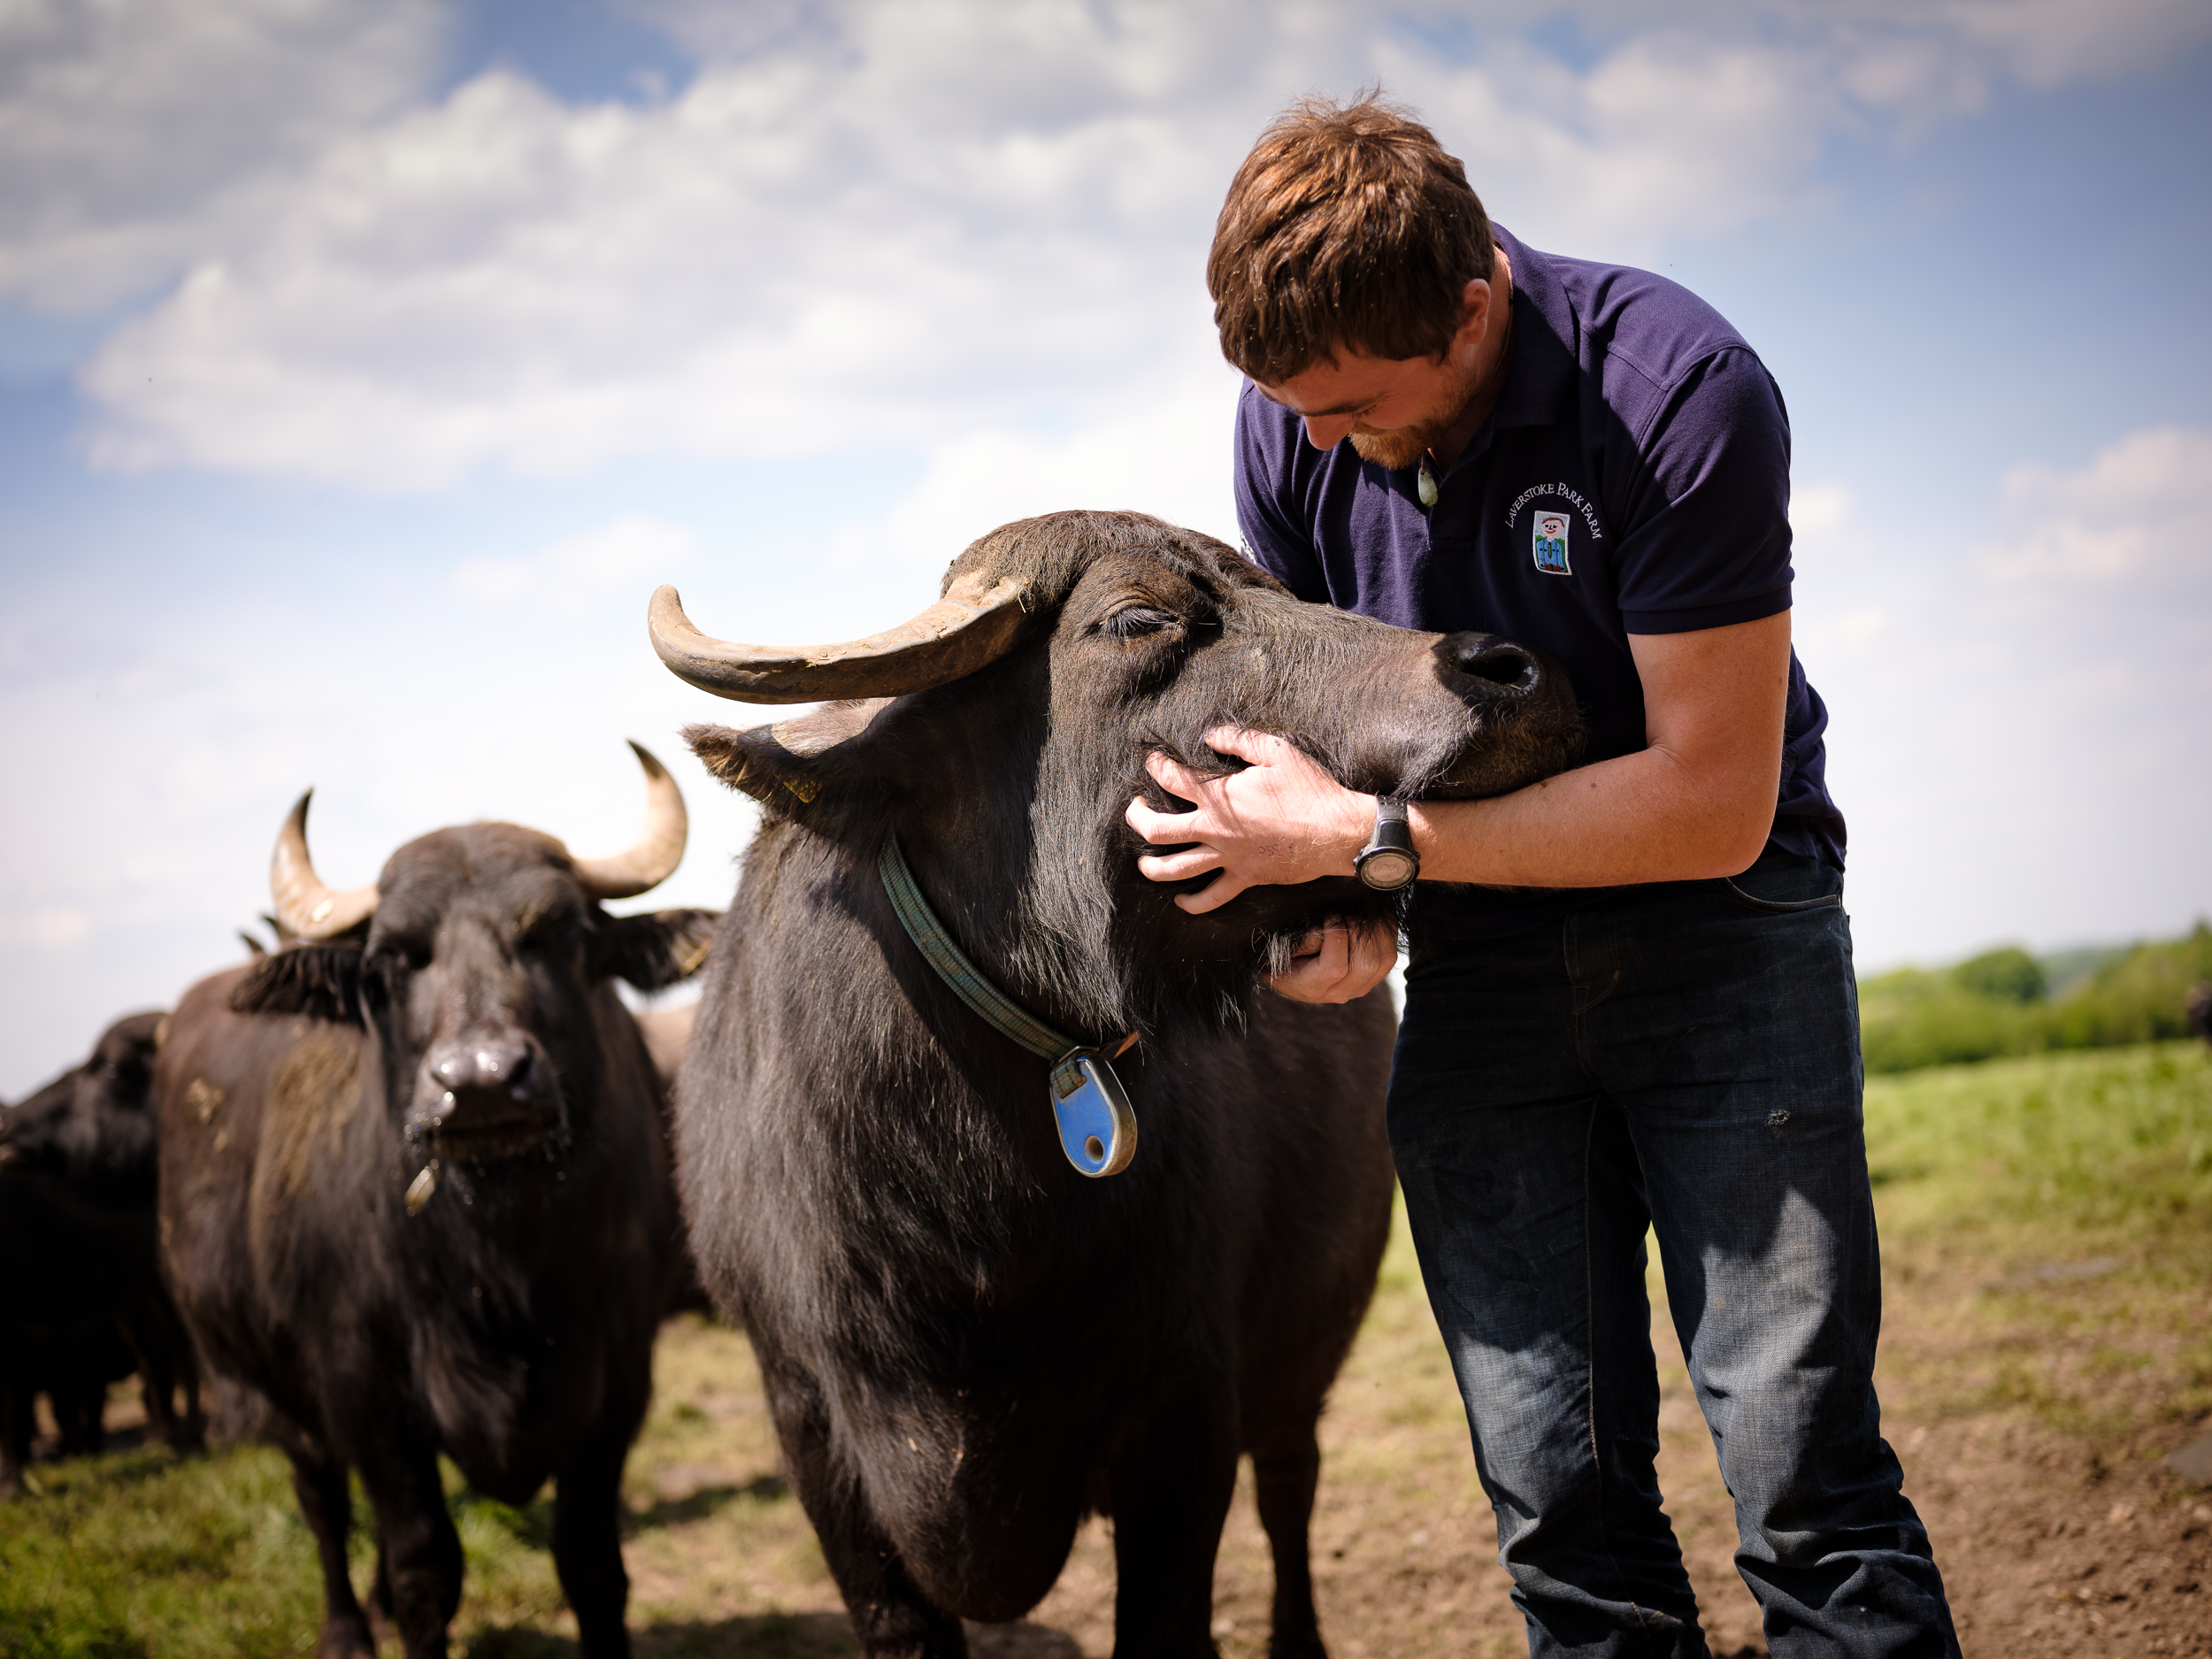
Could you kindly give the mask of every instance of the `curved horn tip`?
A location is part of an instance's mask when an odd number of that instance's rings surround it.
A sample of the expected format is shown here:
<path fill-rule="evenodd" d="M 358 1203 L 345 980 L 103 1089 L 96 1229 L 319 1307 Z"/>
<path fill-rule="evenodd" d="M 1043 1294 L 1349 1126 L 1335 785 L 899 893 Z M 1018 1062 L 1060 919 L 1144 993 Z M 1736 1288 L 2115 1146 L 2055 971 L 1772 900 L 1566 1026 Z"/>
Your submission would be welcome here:
<path fill-rule="evenodd" d="M 649 601 L 648 611 L 649 633 L 657 634 L 664 627 L 672 626 L 686 631 L 696 633 L 683 608 L 679 591 L 672 584 L 662 584 L 655 589 Z"/>
<path fill-rule="evenodd" d="M 296 841 L 303 854 L 306 824 L 314 788 L 310 785 L 296 801 L 283 820 L 272 855 L 272 873 L 273 880 Z"/>
<path fill-rule="evenodd" d="M 825 644 L 781 647 L 739 643 L 704 636 L 683 613 L 676 588 L 664 585 L 657 590 L 649 609 L 649 633 L 657 655 L 676 676 L 712 695 L 749 703 L 787 703 L 895 696 L 926 690 L 962 678 L 1015 649 L 1030 612 L 1025 582 L 1018 578 L 982 568 L 965 572 L 950 582 L 938 601 L 894 627 L 861 638 Z"/>
<path fill-rule="evenodd" d="M 577 879 L 594 898 L 603 900 L 630 898 L 649 890 L 672 874 L 681 860 L 687 841 L 687 813 L 680 788 L 657 757 L 634 740 L 626 740 L 646 775 L 648 801 L 646 822 L 636 842 L 624 852 L 607 857 L 573 860 Z"/>
<path fill-rule="evenodd" d="M 339 936 L 374 912 L 379 895 L 375 886 L 341 892 L 328 888 L 316 873 L 307 845 L 305 825 L 313 791 L 311 785 L 294 804 L 279 833 L 271 857 L 270 885 L 280 934 L 287 928 L 298 938 L 320 941 Z"/>

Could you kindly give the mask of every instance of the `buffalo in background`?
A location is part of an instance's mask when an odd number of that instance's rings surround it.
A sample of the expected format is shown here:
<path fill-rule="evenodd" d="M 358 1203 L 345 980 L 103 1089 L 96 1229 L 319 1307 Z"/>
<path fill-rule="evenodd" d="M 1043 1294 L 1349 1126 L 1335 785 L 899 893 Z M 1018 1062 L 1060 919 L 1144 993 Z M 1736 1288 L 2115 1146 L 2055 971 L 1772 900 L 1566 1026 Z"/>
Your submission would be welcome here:
<path fill-rule="evenodd" d="M 410 1659 L 441 1654 L 461 1594 L 463 1555 L 439 1479 L 442 1452 L 481 1491 L 521 1505 L 549 1478 L 557 1483 L 551 1551 L 588 1655 L 626 1654 L 626 1575 L 618 1534 L 618 1482 L 649 1400 L 653 1336 L 683 1260 L 658 1078 L 613 980 L 656 989 L 692 973 L 704 957 L 714 913 L 684 910 L 618 918 L 601 902 L 644 893 L 674 871 L 686 844 L 686 812 L 672 780 L 641 749 L 651 804 L 640 842 L 615 858 L 576 859 L 552 837 L 499 822 L 440 830 L 400 848 L 371 888 L 333 892 L 316 877 L 306 849 L 304 796 L 280 833 L 271 874 L 278 921 L 297 942 L 193 987 L 179 1004 L 158 1058 L 162 1240 L 180 1305 L 209 1366 L 265 1397 L 324 1570 L 323 1655 L 373 1655 L 371 1629 L 348 1576 L 349 1468 L 358 1469 L 374 1513 L 379 1559 L 372 1602 L 396 1627 Z"/>
<path fill-rule="evenodd" d="M 767 810 L 717 941 L 676 1096 L 678 1180 L 706 1285 L 750 1334 L 787 1467 L 869 1655 L 962 1655 L 962 1621 L 1017 1618 L 1049 1590 L 1087 1511 L 1111 1517 L 1118 1568 L 1116 1652 L 1123 1657 L 1209 1655 L 1213 1564 L 1240 1453 L 1249 1453 L 1276 1574 L 1271 1653 L 1319 1655 L 1308 1555 L 1320 1408 L 1369 1300 L 1388 1226 L 1393 1174 L 1382 1120 L 1394 1018 L 1384 991 L 1347 1007 L 1301 1008 L 1255 987 L 1310 929 L 1333 918 L 1395 926 L 1398 901 L 1348 879 L 1254 889 L 1208 916 L 1188 916 L 1137 872 L 1124 807 L 1139 792 L 1164 805 L 1143 764 L 1151 749 L 1218 771 L 1202 734 L 1225 720 L 1286 734 L 1355 788 L 1454 797 L 1502 793 L 1570 763 L 1580 730 L 1565 679 L 1524 649 L 1482 636 L 1417 634 L 1296 599 L 1217 541 L 1134 514 L 1069 513 L 1005 526 L 954 563 L 937 605 L 872 639 L 808 649 L 734 646 L 699 634 L 667 588 L 652 603 L 654 643 L 679 676 L 718 695 L 769 703 L 844 699 L 811 715 L 746 732 L 695 726 L 686 733 L 711 772 Z M 1126 1172 L 1090 1180 L 1063 1157 L 1041 1060 L 981 1021 L 934 972 L 897 921 L 879 865 L 894 835 L 941 923 L 986 975 L 1041 1021 L 1109 1049 L 1140 1035 L 1120 1066 L 1142 1131 Z"/>
<path fill-rule="evenodd" d="M 16 1489 L 33 1436 L 35 1396 L 43 1391 L 53 1405 L 65 1455 L 96 1453 L 104 1446 L 104 1408 L 109 1383 L 139 1372 L 152 1433 L 180 1450 L 197 1447 L 204 1437 L 198 1374 L 192 1348 L 161 1280 L 156 1237 L 157 1132 L 150 1094 L 160 1011 L 122 1018 L 103 1033 L 88 1057 L 0 1116 L 0 1494 Z"/>

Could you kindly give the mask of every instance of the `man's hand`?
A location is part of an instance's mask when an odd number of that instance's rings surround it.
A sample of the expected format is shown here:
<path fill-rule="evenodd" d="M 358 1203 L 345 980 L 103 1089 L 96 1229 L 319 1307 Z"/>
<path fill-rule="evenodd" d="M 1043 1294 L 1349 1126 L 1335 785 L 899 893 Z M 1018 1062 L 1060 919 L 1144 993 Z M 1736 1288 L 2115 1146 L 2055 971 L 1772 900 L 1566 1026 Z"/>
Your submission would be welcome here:
<path fill-rule="evenodd" d="M 1271 988 L 1291 1001 L 1310 1003 L 1341 1003 L 1365 995 L 1386 977 L 1398 958 L 1395 933 L 1386 927 L 1348 928 L 1339 924 L 1307 935 L 1297 947 L 1290 967 L 1272 978 Z"/>
<path fill-rule="evenodd" d="M 1202 891 L 1176 896 L 1177 906 L 1198 915 L 1228 903 L 1249 886 L 1300 884 L 1325 875 L 1353 876 L 1353 858 L 1372 833 L 1376 798 L 1346 789 L 1295 746 L 1276 736 L 1226 726 L 1206 733 L 1205 741 L 1215 750 L 1251 763 L 1244 771 L 1208 778 L 1156 751 L 1146 762 L 1149 773 L 1165 790 L 1196 804 L 1189 814 L 1161 813 L 1133 799 L 1125 816 L 1132 827 L 1150 844 L 1199 843 L 1183 851 L 1140 856 L 1139 870 L 1152 881 L 1179 881 L 1215 869 L 1222 872 Z"/>

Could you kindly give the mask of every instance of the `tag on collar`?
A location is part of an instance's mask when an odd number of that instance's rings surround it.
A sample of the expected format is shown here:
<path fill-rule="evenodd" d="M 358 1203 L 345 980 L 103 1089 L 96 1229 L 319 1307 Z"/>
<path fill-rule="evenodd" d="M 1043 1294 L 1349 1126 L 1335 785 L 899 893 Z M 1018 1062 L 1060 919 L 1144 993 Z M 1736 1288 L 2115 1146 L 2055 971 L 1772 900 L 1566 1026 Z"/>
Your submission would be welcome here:
<path fill-rule="evenodd" d="M 1109 1059 L 1094 1050 L 1079 1049 L 1064 1056 L 1051 1070 L 1048 1089 L 1064 1151 L 1075 1170 L 1089 1178 L 1102 1178 L 1121 1172 L 1134 1157 L 1138 1129 L 1133 1110 Z"/>
<path fill-rule="evenodd" d="M 1439 499 L 1440 487 L 1438 479 L 1431 465 L 1430 457 L 1425 452 L 1420 457 L 1417 480 L 1417 495 L 1422 508 L 1425 511 L 1432 509 Z"/>

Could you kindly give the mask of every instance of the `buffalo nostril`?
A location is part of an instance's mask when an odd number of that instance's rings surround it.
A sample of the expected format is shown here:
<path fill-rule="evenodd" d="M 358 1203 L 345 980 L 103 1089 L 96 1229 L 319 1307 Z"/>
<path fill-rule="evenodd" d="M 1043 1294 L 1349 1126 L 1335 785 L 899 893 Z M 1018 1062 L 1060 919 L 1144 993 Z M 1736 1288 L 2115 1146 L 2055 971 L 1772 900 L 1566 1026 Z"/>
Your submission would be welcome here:
<path fill-rule="evenodd" d="M 475 1042 L 457 1046 L 440 1057 L 429 1067 L 433 1076 L 448 1094 L 457 1090 L 503 1088 L 527 1093 L 526 1077 L 530 1068 L 530 1051 L 526 1046 L 517 1043 Z"/>
<path fill-rule="evenodd" d="M 1534 688 L 1541 673 L 1535 659 L 1527 650 L 1508 642 L 1482 639 L 1471 641 L 1448 651 L 1448 661 L 1462 675 L 1504 688 L 1525 693 Z"/>
<path fill-rule="evenodd" d="M 501 1044 L 477 1047 L 474 1053 L 476 1077 L 480 1087 L 494 1087 L 516 1084 L 528 1067 L 528 1050 L 520 1045 Z"/>

